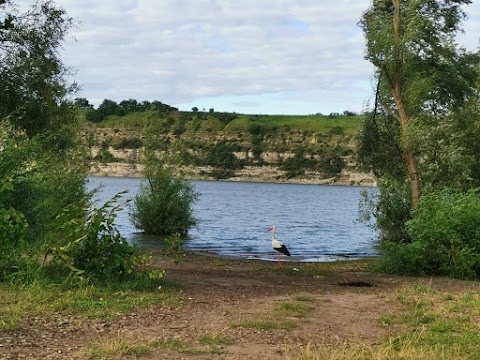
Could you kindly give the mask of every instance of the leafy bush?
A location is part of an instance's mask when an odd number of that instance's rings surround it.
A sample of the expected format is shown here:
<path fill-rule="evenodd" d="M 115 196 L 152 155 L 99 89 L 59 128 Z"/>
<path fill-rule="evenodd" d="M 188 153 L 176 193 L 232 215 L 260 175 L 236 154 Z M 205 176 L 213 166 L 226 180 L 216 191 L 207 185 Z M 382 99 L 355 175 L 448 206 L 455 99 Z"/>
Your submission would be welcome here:
<path fill-rule="evenodd" d="M 72 272 L 82 278 L 93 279 L 101 281 L 118 281 L 133 277 L 135 269 L 146 261 L 146 257 L 142 256 L 137 245 L 130 245 L 125 238 L 121 236 L 115 226 L 114 222 L 119 205 L 114 205 L 119 198 L 120 194 L 101 207 L 89 211 L 85 222 L 77 220 L 85 211 L 83 203 L 73 203 L 66 207 L 56 220 L 56 227 L 51 234 L 51 241 L 48 245 L 47 251 L 52 253 L 54 262 L 68 268 Z"/>
<path fill-rule="evenodd" d="M 0 179 L 0 281 L 3 281 L 6 276 L 13 271 L 16 271 L 21 260 L 21 251 L 19 251 L 27 233 L 28 225 L 22 213 L 7 205 L 8 201 L 8 197 L 10 197 L 13 189 L 13 180 L 10 178 Z"/>
<path fill-rule="evenodd" d="M 236 157 L 233 152 L 239 149 L 235 145 L 224 142 L 218 142 L 209 148 L 206 155 L 205 164 L 223 169 L 230 170 L 240 169 L 244 167 L 244 162 Z"/>
<path fill-rule="evenodd" d="M 405 224 L 412 241 L 405 244 L 397 244 L 390 242 L 385 242 L 383 248 L 385 255 L 381 265 L 383 269 L 398 273 L 429 274 L 445 275 L 459 278 L 476 279 L 480 278 L 480 196 L 478 192 L 461 193 L 448 191 L 441 191 L 424 195 L 413 212 L 413 218 Z"/>
<path fill-rule="evenodd" d="M 406 230 L 406 222 L 411 218 L 410 203 L 410 190 L 407 183 L 391 179 L 387 177 L 382 177 L 378 185 L 378 192 L 369 194 L 367 193 L 362 193 L 363 198 L 360 203 L 360 207 L 359 211 L 361 220 L 367 223 L 376 222 L 376 226 L 381 234 L 381 238 L 390 242 L 408 242 L 410 238 Z"/>
<path fill-rule="evenodd" d="M 115 150 L 124 149 L 138 149 L 144 146 L 143 140 L 138 138 L 132 137 L 134 138 L 123 138 L 117 143 L 112 145 Z"/>
<path fill-rule="evenodd" d="M 182 259 L 187 255 L 183 249 L 184 244 L 185 240 L 179 233 L 177 233 L 170 236 L 165 237 L 164 242 L 163 254 L 168 257 L 172 257 L 177 264 Z"/>
<path fill-rule="evenodd" d="M 186 181 L 174 178 L 172 169 L 160 162 L 151 160 L 147 165 L 145 171 L 146 181 L 141 184 L 139 195 L 135 196 L 133 209 L 130 214 L 131 221 L 138 228 L 147 233 L 163 235 L 171 235 L 177 233 L 186 234 L 190 228 L 196 224 L 196 220 L 193 216 L 192 204 L 197 200 L 198 196 L 191 184 Z"/>
<path fill-rule="evenodd" d="M 94 160 L 100 161 L 102 164 L 106 164 L 110 162 L 116 162 L 119 160 L 107 149 L 100 149 L 99 153 L 94 157 Z"/>
<path fill-rule="evenodd" d="M 296 151 L 294 156 L 286 159 L 282 161 L 279 167 L 282 170 L 286 172 L 286 177 L 290 178 L 298 176 L 303 175 L 307 169 L 314 169 L 318 164 L 317 160 L 305 156 L 306 152 L 304 148 L 300 148 L 296 150 Z"/>
<path fill-rule="evenodd" d="M 322 172 L 327 176 L 336 176 L 340 174 L 345 166 L 345 162 L 344 161 L 339 155 L 335 153 L 331 153 L 323 157 L 319 164 L 318 168 Z"/>

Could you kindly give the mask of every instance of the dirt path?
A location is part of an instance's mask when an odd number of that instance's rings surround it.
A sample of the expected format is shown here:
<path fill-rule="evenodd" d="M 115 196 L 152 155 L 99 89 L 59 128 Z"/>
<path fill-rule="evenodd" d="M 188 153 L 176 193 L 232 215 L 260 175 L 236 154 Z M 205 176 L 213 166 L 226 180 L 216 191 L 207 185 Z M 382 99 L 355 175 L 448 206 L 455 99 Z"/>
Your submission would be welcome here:
<path fill-rule="evenodd" d="M 338 265 L 320 270 L 309 264 L 289 264 L 278 270 L 273 263 L 231 261 L 212 258 L 195 257 L 177 264 L 171 261 L 160 262 L 155 266 L 168 271 L 168 278 L 179 284 L 181 289 L 178 299 L 171 303 L 138 310 L 115 320 L 80 320 L 62 313 L 57 317 L 28 319 L 21 330 L 0 333 L 0 359 L 83 359 L 78 352 L 85 344 L 95 342 L 104 344 L 126 339 L 145 344 L 154 340 L 163 344 L 140 358 L 149 359 L 283 359 L 309 344 L 331 345 L 349 343 L 380 343 L 391 329 L 380 321 L 381 317 L 402 310 L 397 298 L 399 288 L 405 285 L 426 284 L 442 289 L 450 289 L 463 284 L 445 279 L 420 279 L 388 276 L 361 271 L 362 265 Z M 136 359 L 133 355 L 122 359 Z"/>

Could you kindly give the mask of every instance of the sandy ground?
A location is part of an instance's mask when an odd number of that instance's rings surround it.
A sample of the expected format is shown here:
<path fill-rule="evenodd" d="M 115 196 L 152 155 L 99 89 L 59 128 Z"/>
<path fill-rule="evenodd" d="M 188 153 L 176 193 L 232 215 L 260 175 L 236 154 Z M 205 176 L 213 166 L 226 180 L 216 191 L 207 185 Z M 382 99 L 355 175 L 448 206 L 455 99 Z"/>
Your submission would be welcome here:
<path fill-rule="evenodd" d="M 470 287 L 471 283 L 438 278 L 428 279 L 399 277 L 367 272 L 361 262 L 346 265 L 338 264 L 329 269 L 317 271 L 311 263 L 284 264 L 282 270 L 277 269 L 275 263 L 218 259 L 211 257 L 193 256 L 177 264 L 167 259 L 157 261 L 155 267 L 167 270 L 168 278 L 178 284 L 180 291 L 177 300 L 172 303 L 135 310 L 114 320 L 82 319 L 66 314 L 39 316 L 27 319 L 20 330 L 0 333 L 0 359 L 83 359 L 78 350 L 90 343 L 105 343 L 113 339 L 128 338 L 145 343 L 151 340 L 176 340 L 188 346 L 182 348 L 158 349 L 140 358 L 147 359 L 285 359 L 289 356 L 293 357 L 307 345 L 328 346 L 357 343 L 373 344 L 381 342 L 394 329 L 380 321 L 380 317 L 404 310 L 396 297 L 400 288 L 417 284 L 427 284 L 435 288 L 452 290 L 456 287 Z M 301 316 L 277 310 L 285 303 L 299 304 L 308 310 Z M 256 320 L 269 321 L 278 327 L 270 329 L 244 326 Z M 201 336 L 223 339 L 222 344 L 206 345 L 200 342 Z M 135 359 L 135 356 L 123 356 L 122 359 Z"/>

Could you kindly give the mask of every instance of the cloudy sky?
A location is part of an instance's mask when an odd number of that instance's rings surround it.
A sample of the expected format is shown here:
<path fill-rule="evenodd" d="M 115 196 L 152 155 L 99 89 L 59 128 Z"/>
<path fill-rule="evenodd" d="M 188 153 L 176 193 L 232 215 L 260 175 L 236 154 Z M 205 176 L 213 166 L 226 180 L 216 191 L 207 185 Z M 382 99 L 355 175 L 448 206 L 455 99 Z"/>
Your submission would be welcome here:
<path fill-rule="evenodd" d="M 249 114 L 306 114 L 351 111 L 361 111 L 372 99 L 372 66 L 363 59 L 364 37 L 357 24 L 363 12 L 370 4 L 370 0 L 131 0 L 55 0 L 79 25 L 70 32 L 64 47 L 63 57 L 65 64 L 78 70 L 74 79 L 83 88 L 77 96 L 85 97 L 96 106 L 105 99 L 119 101 L 127 99 L 146 100 L 158 100 L 187 111 L 194 107 Z M 480 1 L 466 8 L 469 18 L 459 42 L 472 50 L 478 48 L 480 33 Z"/>

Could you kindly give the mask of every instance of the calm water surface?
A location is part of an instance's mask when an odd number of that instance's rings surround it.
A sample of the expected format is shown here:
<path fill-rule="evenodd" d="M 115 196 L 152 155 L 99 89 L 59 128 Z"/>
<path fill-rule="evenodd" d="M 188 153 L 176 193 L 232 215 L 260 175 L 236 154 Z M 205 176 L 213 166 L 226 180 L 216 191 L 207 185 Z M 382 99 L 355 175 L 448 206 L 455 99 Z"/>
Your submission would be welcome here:
<path fill-rule="evenodd" d="M 292 254 L 289 261 L 328 261 L 337 259 L 376 256 L 377 233 L 369 227 L 357 222 L 360 193 L 364 189 L 375 191 L 369 188 L 338 186 L 228 182 L 204 181 L 191 181 L 200 196 L 194 207 L 194 213 L 199 225 L 189 232 L 190 238 L 186 243 L 186 249 L 207 252 L 223 256 L 232 256 L 249 259 L 276 260 L 276 255 L 271 248 L 271 234 L 264 231 L 273 225 L 277 226 L 277 238 L 287 246 Z M 89 190 L 101 186 L 97 196 L 98 204 L 102 204 L 121 191 L 128 191 L 123 200 L 133 198 L 139 189 L 140 179 L 125 178 L 91 177 L 88 184 Z M 144 235 L 130 223 L 128 214 L 129 208 L 128 203 L 119 214 L 116 223 L 120 231 L 129 241 L 152 247 L 162 247 L 162 242 L 159 237 Z"/>

